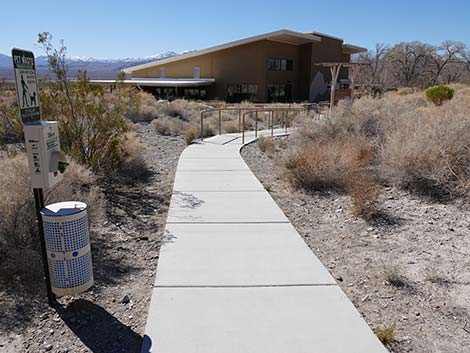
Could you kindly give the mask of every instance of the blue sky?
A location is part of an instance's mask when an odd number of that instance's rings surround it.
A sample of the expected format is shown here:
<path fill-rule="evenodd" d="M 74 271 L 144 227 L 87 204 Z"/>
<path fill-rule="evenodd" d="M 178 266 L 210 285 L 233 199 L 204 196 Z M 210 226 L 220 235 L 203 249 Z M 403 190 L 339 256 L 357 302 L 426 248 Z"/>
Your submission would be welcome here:
<path fill-rule="evenodd" d="M 453 1 L 419 0 L 370 1 L 352 0 L 347 1 L 329 0 L 318 1 L 272 0 L 267 1 L 243 0 L 224 1 L 184 0 L 156 0 L 110 1 L 90 0 L 60 1 L 44 0 L 40 1 L 22 0 L 21 2 L 5 1 L 2 6 L 0 53 L 9 54 L 13 46 L 33 50 L 38 32 L 50 31 L 56 39 L 64 39 L 70 56 L 90 56 L 98 58 L 113 58 L 150 55 L 165 51 L 177 51 L 200 49 L 249 36 L 285 28 L 300 31 L 317 31 L 343 38 L 346 42 L 371 48 L 378 42 L 393 44 L 398 42 L 418 40 L 434 44 L 450 39 L 463 41 L 470 45 L 470 0 Z M 38 56 L 40 50 L 34 49 Z"/>

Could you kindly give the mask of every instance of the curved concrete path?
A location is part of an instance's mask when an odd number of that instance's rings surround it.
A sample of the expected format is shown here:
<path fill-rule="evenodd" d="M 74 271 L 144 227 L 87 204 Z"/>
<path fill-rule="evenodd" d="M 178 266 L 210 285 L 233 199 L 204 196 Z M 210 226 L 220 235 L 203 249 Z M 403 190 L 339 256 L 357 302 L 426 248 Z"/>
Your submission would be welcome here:
<path fill-rule="evenodd" d="M 165 233 L 165 240 L 161 248 L 155 284 L 150 305 L 142 352 L 177 353 L 380 353 L 387 352 L 329 273 L 309 248 L 283 213 L 245 163 L 239 153 L 242 146 L 239 134 L 227 134 L 208 139 L 203 143 L 191 145 L 182 154 L 178 164 Z M 245 139 L 246 144 L 255 139 L 252 132 Z M 276 136 L 285 132 L 276 129 Z M 265 130 L 259 135 L 270 134 Z"/>

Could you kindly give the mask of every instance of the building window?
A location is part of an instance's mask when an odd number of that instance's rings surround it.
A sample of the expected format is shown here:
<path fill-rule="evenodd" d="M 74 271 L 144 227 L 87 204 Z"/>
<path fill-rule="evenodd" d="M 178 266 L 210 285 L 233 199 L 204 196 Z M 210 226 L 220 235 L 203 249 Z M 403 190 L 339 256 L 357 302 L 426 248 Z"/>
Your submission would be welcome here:
<path fill-rule="evenodd" d="M 257 97 L 258 93 L 258 85 L 254 84 L 227 84 L 227 101 L 232 103 L 246 101 L 255 101 Z"/>
<path fill-rule="evenodd" d="M 293 69 L 293 60 L 289 59 L 273 58 L 269 58 L 268 61 L 268 70 L 271 71 L 292 71 Z"/>
<path fill-rule="evenodd" d="M 159 70 L 160 78 L 165 78 L 165 68 L 160 68 Z"/>
<path fill-rule="evenodd" d="M 154 93 L 157 98 L 164 99 L 169 99 L 173 98 L 177 96 L 177 92 L 176 88 L 172 87 L 157 87 L 156 89 L 155 87 Z"/>
<path fill-rule="evenodd" d="M 292 89 L 292 85 L 288 83 L 289 84 L 271 84 L 267 85 L 267 98 L 268 102 L 288 102 L 292 101 L 292 95 L 291 93 Z"/>
<path fill-rule="evenodd" d="M 184 91 L 184 96 L 185 98 L 194 99 L 203 99 L 207 97 L 207 90 L 204 88 L 185 88 Z"/>

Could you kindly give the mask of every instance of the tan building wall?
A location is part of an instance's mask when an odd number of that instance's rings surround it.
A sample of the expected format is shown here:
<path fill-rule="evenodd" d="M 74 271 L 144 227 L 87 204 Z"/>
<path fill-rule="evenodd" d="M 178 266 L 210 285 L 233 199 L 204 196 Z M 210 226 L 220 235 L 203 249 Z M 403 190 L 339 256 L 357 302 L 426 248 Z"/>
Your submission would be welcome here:
<path fill-rule="evenodd" d="M 135 78 L 145 78 L 160 77 L 160 69 L 164 68 L 166 78 L 193 78 L 194 67 L 200 67 L 200 78 L 215 78 L 215 84 L 208 87 L 208 96 L 212 99 L 227 100 L 227 85 L 232 84 L 255 84 L 259 87 L 256 101 L 263 102 L 267 101 L 267 85 L 292 83 L 292 100 L 308 100 L 309 85 L 319 68 L 314 66 L 314 62 L 350 60 L 343 55 L 341 41 L 323 37 L 321 43 L 298 45 L 265 40 L 229 48 L 215 52 L 135 71 L 131 74 Z M 276 58 L 289 59 L 293 61 L 293 71 L 269 71 L 267 64 L 269 58 Z M 328 68 L 325 72 L 325 78 L 330 78 Z"/>

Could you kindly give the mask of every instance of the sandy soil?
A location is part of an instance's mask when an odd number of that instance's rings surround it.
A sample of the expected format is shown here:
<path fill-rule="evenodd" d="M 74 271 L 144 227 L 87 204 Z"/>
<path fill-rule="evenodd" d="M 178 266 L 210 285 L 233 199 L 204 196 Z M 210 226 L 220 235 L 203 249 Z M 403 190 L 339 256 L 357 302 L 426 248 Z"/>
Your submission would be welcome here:
<path fill-rule="evenodd" d="M 4 309 L 0 314 L 0 352 L 54 352 L 71 353 L 84 352 L 105 353 L 124 352 L 128 353 L 139 352 L 158 258 L 160 243 L 166 219 L 174 173 L 179 155 L 186 146 L 182 138 L 159 136 L 143 125 L 140 134 L 146 147 L 145 158 L 150 171 L 143 183 L 129 184 L 122 175 L 107 187 L 108 208 L 107 221 L 92 228 L 92 250 L 94 266 L 95 284 L 92 290 L 75 297 L 65 297 L 60 299 L 61 306 L 57 311 L 49 309 L 45 302 L 44 287 L 40 278 L 27 291 L 18 283 L 12 283 L 10 288 L 0 288 L 0 306 Z"/>
<path fill-rule="evenodd" d="M 242 154 L 246 162 L 265 186 L 310 247 L 329 270 L 372 328 L 377 328 L 395 325 L 396 341 L 388 347 L 393 352 L 440 353 L 469 353 L 470 347 L 470 211 L 455 201 L 447 204 L 434 203 L 393 188 L 384 189 L 381 201 L 381 211 L 369 222 L 355 216 L 349 210 L 348 196 L 334 193 L 321 194 L 315 193 L 309 194 L 293 188 L 280 177 L 279 162 L 287 151 L 278 144 L 275 153 L 262 153 L 255 143 L 243 148 Z"/>

